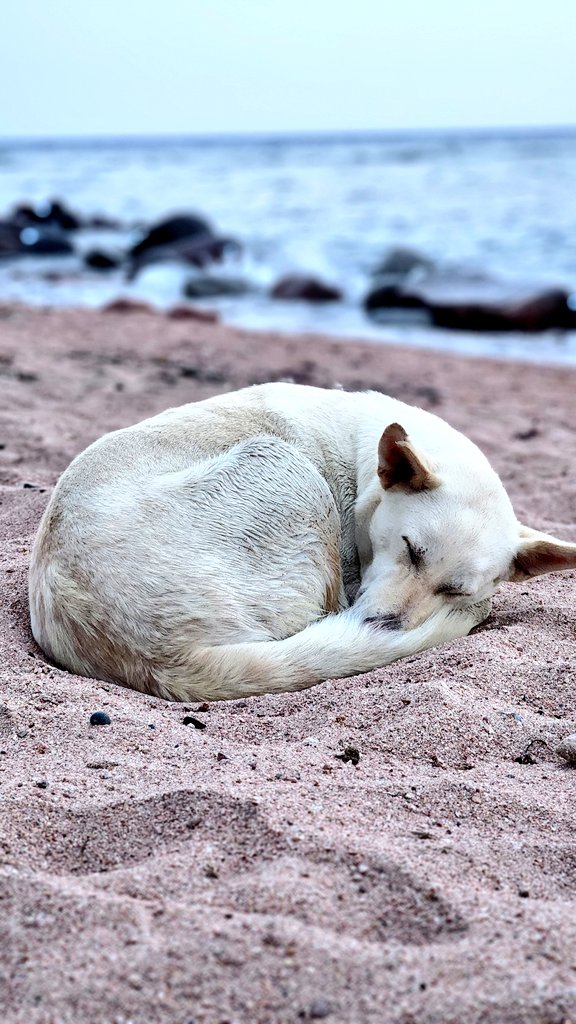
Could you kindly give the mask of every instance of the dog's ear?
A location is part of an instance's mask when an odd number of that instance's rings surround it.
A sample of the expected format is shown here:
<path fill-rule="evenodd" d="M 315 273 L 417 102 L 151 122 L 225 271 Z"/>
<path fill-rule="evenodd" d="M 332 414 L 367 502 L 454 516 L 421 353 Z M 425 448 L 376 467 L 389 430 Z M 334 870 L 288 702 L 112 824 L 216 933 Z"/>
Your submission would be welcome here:
<path fill-rule="evenodd" d="M 576 544 L 561 541 L 553 537 L 521 525 L 520 532 L 520 542 L 517 554 L 512 564 L 512 574 L 510 578 L 512 582 L 521 582 L 538 575 L 576 568 Z"/>
<path fill-rule="evenodd" d="M 408 491 L 420 491 L 433 489 L 439 486 L 440 481 L 430 468 L 421 454 L 416 451 L 403 427 L 396 422 L 388 426 L 383 433 L 379 443 L 378 452 L 378 474 L 383 488 L 387 490 L 395 486 Z"/>

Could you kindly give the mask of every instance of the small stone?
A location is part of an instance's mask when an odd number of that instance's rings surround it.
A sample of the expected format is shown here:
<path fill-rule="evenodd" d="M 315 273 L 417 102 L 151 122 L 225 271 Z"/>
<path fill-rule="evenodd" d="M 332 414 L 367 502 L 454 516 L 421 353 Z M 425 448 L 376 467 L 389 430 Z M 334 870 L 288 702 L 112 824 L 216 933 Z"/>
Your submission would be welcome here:
<path fill-rule="evenodd" d="M 576 733 L 569 735 L 563 739 L 556 749 L 557 754 L 565 760 L 568 764 L 576 766 Z"/>
<path fill-rule="evenodd" d="M 518 896 L 522 898 L 529 898 L 530 894 L 529 890 L 525 889 L 520 889 L 518 892 Z"/>
<path fill-rule="evenodd" d="M 40 789 L 47 789 L 49 784 L 46 780 L 42 780 L 35 783 L 35 785 Z"/>
<path fill-rule="evenodd" d="M 206 728 L 207 723 L 204 722 L 192 716 L 187 715 L 183 719 L 183 725 L 192 725 L 196 729 L 202 730 Z"/>
<path fill-rule="evenodd" d="M 100 711 L 95 711 L 90 717 L 90 726 L 96 726 L 109 725 L 111 724 L 111 720 L 109 716 L 106 712 Z"/>
<path fill-rule="evenodd" d="M 530 427 L 530 428 L 517 432 L 512 436 L 516 439 L 524 441 L 530 440 L 540 435 L 540 431 L 535 427 Z"/>
<path fill-rule="evenodd" d="M 228 759 L 227 755 L 226 755 L 221 752 L 218 752 L 216 756 L 217 761 L 219 762 L 223 761 L 228 760 Z"/>
<path fill-rule="evenodd" d="M 333 1013 L 333 1006 L 329 1001 L 323 998 L 317 998 L 311 1003 L 306 1016 L 311 1020 L 315 1020 L 327 1018 L 329 1016 Z"/>
<path fill-rule="evenodd" d="M 537 762 L 533 755 L 528 751 L 514 758 L 514 762 L 525 765 L 533 765 L 537 763 Z"/>
<path fill-rule="evenodd" d="M 336 754 L 335 757 L 345 763 L 351 762 L 355 767 L 358 765 L 360 758 L 360 753 L 357 748 L 351 747 L 346 747 L 342 754 Z"/>

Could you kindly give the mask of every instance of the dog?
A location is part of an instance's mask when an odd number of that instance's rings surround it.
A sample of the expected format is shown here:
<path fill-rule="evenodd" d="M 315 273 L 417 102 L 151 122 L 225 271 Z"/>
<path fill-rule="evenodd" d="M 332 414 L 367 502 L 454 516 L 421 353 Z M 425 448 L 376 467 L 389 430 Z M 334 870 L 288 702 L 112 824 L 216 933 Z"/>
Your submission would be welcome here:
<path fill-rule="evenodd" d="M 330 678 L 352 676 L 463 636 L 489 615 L 490 599 L 500 583 L 576 567 L 576 546 L 519 525 L 502 483 L 479 448 L 437 416 L 376 392 L 354 393 L 272 382 L 186 405 L 101 437 L 70 464 L 55 488 L 33 545 L 29 581 L 31 625 L 35 639 L 51 661 L 76 673 L 118 683 L 172 700 L 218 700 L 298 690 Z"/>

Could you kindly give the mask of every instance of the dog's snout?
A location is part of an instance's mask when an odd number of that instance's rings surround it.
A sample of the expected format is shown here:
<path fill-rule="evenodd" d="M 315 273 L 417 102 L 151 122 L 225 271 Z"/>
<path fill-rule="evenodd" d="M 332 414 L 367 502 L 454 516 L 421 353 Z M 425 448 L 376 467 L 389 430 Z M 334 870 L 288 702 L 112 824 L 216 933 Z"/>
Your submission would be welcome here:
<path fill-rule="evenodd" d="M 392 613 L 378 615 L 372 616 L 365 619 L 365 623 L 380 629 L 395 630 L 400 630 L 402 627 L 401 617 Z"/>

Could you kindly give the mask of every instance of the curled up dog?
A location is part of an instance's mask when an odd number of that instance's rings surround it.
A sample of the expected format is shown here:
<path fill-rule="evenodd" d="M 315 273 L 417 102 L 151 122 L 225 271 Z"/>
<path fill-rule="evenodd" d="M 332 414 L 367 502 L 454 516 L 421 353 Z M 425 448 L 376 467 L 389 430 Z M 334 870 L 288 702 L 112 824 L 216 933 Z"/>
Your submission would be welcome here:
<path fill-rule="evenodd" d="M 102 437 L 72 462 L 57 484 L 38 531 L 30 567 L 30 611 L 34 637 L 53 662 L 79 674 L 120 683 L 173 700 L 215 700 L 302 689 L 330 678 L 354 675 L 465 635 L 488 615 L 491 597 L 500 583 L 576 567 L 576 547 L 520 525 L 501 482 L 477 446 L 438 417 L 377 393 L 348 393 L 287 384 L 267 384 L 183 406 Z"/>

